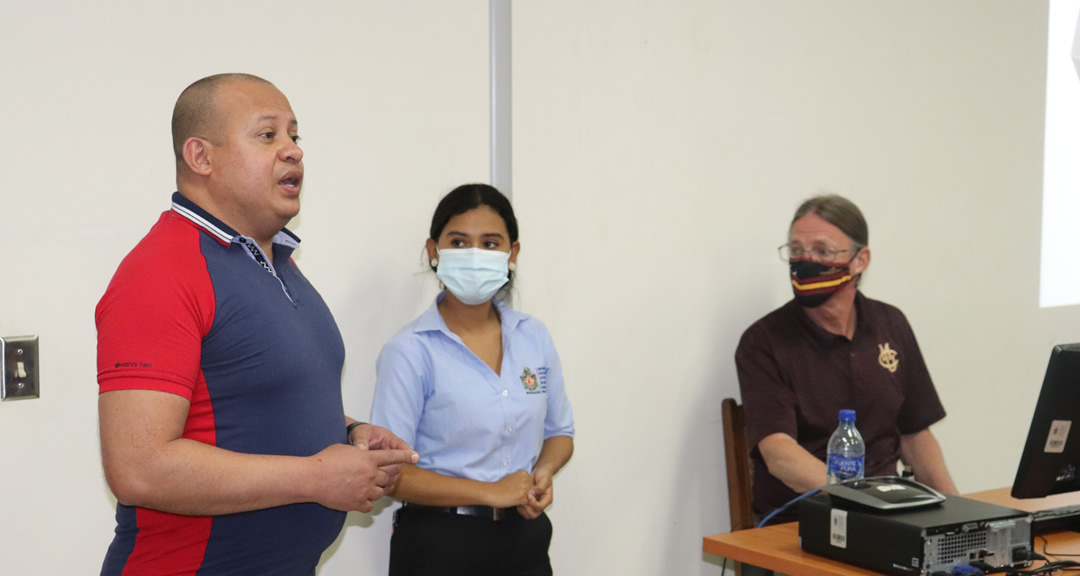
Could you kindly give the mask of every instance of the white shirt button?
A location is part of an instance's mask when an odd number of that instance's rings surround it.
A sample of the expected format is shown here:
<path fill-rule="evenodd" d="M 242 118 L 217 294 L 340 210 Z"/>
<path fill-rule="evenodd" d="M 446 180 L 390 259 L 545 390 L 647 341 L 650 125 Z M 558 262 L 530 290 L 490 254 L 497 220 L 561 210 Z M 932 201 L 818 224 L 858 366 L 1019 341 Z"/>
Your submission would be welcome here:
<path fill-rule="evenodd" d="M 507 461 L 503 461 L 503 463 L 502 463 L 504 467 L 508 466 L 508 462 Z"/>
<path fill-rule="evenodd" d="M 512 433 L 514 429 L 513 428 L 512 426 L 511 426 L 507 428 L 507 432 L 511 432 Z"/>
<path fill-rule="evenodd" d="M 508 395 L 508 390 L 503 390 L 502 392 L 502 396 L 507 397 Z"/>

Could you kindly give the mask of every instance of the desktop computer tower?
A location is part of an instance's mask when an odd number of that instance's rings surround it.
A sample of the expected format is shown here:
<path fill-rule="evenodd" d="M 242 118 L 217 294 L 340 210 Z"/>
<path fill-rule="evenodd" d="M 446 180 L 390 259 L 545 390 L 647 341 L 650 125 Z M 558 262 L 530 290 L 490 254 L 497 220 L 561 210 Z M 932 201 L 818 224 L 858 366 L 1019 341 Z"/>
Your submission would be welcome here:
<path fill-rule="evenodd" d="M 1031 549 L 1031 515 L 1026 512 L 949 495 L 941 504 L 893 511 L 875 510 L 820 492 L 799 502 L 799 538 L 801 548 L 810 553 L 880 572 L 900 576 L 920 575 L 929 576 L 936 572 L 951 572 L 954 566 L 965 565 L 972 560 L 980 560 L 994 566 L 1010 565 L 1027 559 Z"/>

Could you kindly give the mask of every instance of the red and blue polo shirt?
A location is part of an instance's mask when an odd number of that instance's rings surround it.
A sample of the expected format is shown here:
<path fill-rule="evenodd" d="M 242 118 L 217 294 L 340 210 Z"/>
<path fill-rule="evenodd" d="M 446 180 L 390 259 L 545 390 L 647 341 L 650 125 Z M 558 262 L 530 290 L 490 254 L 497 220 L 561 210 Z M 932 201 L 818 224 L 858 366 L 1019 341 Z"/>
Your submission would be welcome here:
<path fill-rule="evenodd" d="M 239 234 L 177 192 L 170 211 L 164 212 L 148 234 L 121 263 L 95 312 L 98 331 L 98 379 L 100 392 L 129 389 L 155 390 L 182 396 L 191 403 L 183 437 L 236 452 L 275 455 L 310 456 L 333 444 L 347 442 L 340 385 L 345 347 L 329 308 L 290 258 L 300 239 L 285 229 L 274 237 L 272 264 L 253 240 Z M 346 515 L 312 502 L 215 517 L 191 517 L 117 504 L 117 530 L 102 567 L 102 575 L 313 575 L 323 551 L 338 537 Z"/>

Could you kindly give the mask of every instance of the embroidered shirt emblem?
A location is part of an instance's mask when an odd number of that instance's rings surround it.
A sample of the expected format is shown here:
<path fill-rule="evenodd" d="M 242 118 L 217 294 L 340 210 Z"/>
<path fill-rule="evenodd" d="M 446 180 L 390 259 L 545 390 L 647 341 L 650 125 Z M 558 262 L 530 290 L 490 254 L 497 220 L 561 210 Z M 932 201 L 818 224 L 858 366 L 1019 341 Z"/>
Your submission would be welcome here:
<path fill-rule="evenodd" d="M 536 390 L 538 386 L 538 380 L 536 375 L 526 366 L 520 378 L 526 390 L 531 392 Z"/>
<path fill-rule="evenodd" d="M 880 365 L 888 370 L 892 373 L 895 373 L 898 367 L 899 362 L 897 358 L 897 351 L 891 350 L 888 342 L 883 344 L 879 344 L 879 356 L 878 360 Z"/>

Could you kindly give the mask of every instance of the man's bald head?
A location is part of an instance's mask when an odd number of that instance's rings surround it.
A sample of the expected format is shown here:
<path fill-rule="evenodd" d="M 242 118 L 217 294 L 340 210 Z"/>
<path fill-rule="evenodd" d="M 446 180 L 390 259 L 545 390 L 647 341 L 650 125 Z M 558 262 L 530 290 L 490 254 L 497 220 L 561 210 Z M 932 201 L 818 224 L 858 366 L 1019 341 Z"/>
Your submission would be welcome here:
<path fill-rule="evenodd" d="M 241 73 L 228 73 L 210 76 L 196 81 L 183 91 L 175 104 L 172 119 L 172 132 L 174 153 L 178 172 L 186 165 L 183 156 L 184 143 L 191 137 L 205 138 L 218 145 L 223 144 L 221 135 L 226 120 L 216 98 L 219 89 L 225 84 L 237 82 L 251 82 L 272 85 L 271 83 L 257 76 Z"/>

